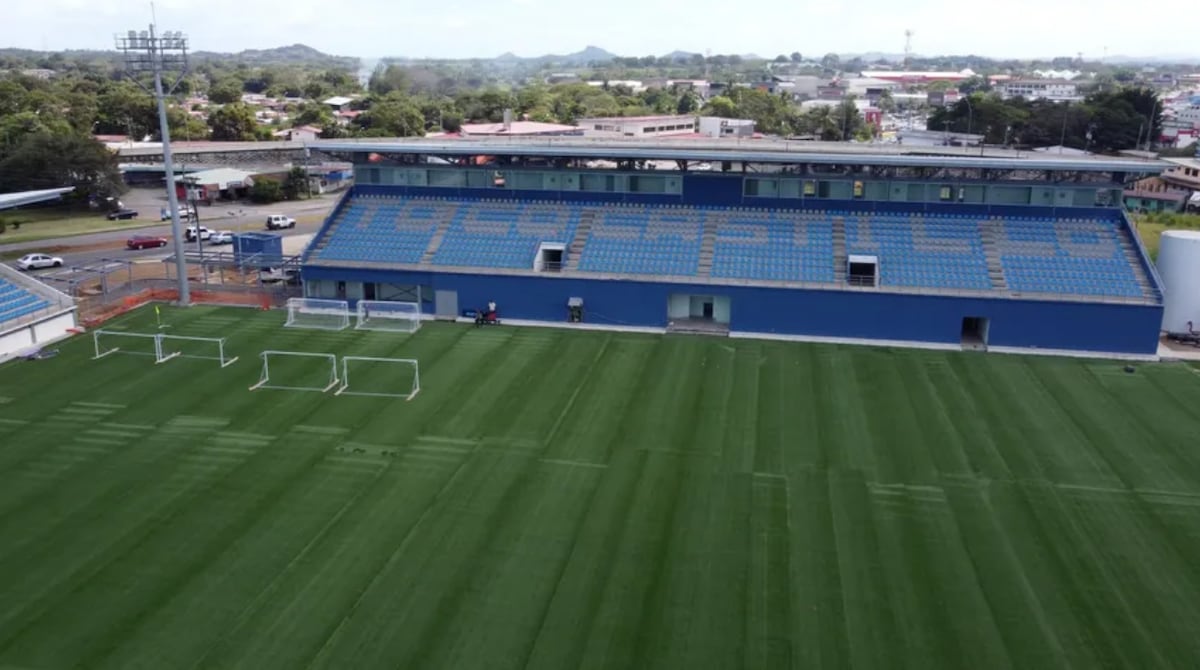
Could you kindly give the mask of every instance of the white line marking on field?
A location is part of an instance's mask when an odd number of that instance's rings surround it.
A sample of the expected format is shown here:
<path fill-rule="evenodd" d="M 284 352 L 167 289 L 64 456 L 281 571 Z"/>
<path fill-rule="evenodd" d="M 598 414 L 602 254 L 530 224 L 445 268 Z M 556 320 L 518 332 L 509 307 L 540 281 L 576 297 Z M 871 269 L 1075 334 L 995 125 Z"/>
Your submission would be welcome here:
<path fill-rule="evenodd" d="M 597 469 L 607 469 L 609 466 L 605 463 L 600 463 L 581 461 L 577 461 L 562 459 L 558 459 L 542 458 L 538 462 L 554 465 L 561 465 L 571 467 L 581 467 Z"/>

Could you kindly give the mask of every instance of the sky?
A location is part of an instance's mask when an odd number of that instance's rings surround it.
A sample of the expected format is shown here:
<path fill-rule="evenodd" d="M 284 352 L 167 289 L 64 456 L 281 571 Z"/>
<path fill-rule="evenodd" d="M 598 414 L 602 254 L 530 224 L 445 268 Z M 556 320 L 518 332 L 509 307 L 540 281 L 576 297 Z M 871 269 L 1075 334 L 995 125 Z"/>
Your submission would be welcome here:
<path fill-rule="evenodd" d="M 353 0 L 344 3 L 327 0 L 158 0 L 155 5 L 159 29 L 185 31 L 194 50 L 230 52 L 303 43 L 330 54 L 363 57 L 492 57 L 510 51 L 522 56 L 573 52 L 592 44 L 624 56 L 660 55 L 678 49 L 693 52 L 756 54 L 767 57 L 795 52 L 818 57 L 826 53 L 904 52 L 905 29 L 913 29 L 913 53 L 924 55 L 973 54 L 1001 58 L 1025 58 L 1084 55 L 1088 59 L 1116 56 L 1200 56 L 1200 44 L 1189 39 L 1189 33 L 1155 29 L 1156 17 L 1193 15 L 1192 0 L 1163 0 L 1145 5 L 1148 14 L 1137 16 L 1139 5 L 1123 0 L 1006 0 L 995 3 L 952 3 L 945 0 L 809 0 L 759 0 L 745 5 L 727 0 L 609 0 L 591 3 L 556 0 Z M 11 0 L 0 14 L 0 46 L 36 49 L 111 49 L 114 33 L 146 28 L 151 20 L 150 3 L 137 0 Z M 1146 25 L 1145 30 L 1130 30 L 1130 22 Z"/>

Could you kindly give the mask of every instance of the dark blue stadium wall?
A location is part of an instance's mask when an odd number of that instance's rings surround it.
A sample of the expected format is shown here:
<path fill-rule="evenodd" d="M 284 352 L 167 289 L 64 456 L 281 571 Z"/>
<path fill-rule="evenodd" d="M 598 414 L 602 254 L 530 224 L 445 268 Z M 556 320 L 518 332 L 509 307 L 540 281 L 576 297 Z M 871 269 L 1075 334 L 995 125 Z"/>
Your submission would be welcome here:
<path fill-rule="evenodd" d="M 727 296 L 731 299 L 731 330 L 742 332 L 959 344 L 963 317 L 989 318 L 989 346 L 1144 354 L 1155 354 L 1163 310 L 1160 306 L 1082 303 L 901 294 L 870 291 L 833 291 L 694 285 L 631 281 L 424 272 L 382 271 L 308 266 L 304 271 L 305 281 L 328 280 L 419 285 L 458 292 L 459 309 L 477 308 L 494 299 L 504 317 L 548 321 L 566 321 L 566 300 L 575 295 L 585 300 L 586 321 L 599 324 L 665 327 L 668 297 L 672 294 Z"/>

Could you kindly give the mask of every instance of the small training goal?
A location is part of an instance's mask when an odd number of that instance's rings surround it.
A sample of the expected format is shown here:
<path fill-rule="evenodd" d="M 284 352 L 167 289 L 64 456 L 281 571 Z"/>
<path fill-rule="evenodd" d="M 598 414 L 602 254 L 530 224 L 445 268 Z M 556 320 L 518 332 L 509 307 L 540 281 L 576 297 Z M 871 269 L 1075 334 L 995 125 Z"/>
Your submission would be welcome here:
<path fill-rule="evenodd" d="M 161 344 L 161 333 L 142 333 L 115 331 L 98 329 L 93 331 L 94 348 L 95 352 L 94 359 L 100 359 L 116 353 L 147 356 L 154 358 L 156 363 L 160 363 L 166 360 L 163 356 Z"/>
<path fill-rule="evenodd" d="M 303 391 L 328 392 L 339 385 L 337 358 L 334 354 L 322 353 L 268 350 L 261 353 L 262 367 L 259 380 L 249 390 L 268 389 Z"/>
<path fill-rule="evenodd" d="M 403 398 L 410 401 L 420 392 L 419 369 L 418 361 L 414 359 L 344 356 L 342 360 L 342 370 L 341 385 L 335 395 L 349 395 Z"/>
<path fill-rule="evenodd" d="M 356 329 L 411 333 L 415 332 L 421 327 L 421 303 L 413 302 L 385 301 L 359 300 L 356 307 Z"/>
<path fill-rule="evenodd" d="M 227 355 L 225 338 L 215 338 L 159 334 L 159 345 L 162 361 L 177 357 L 217 361 L 222 369 L 232 364 L 239 359 L 235 356 L 231 357 Z"/>
<path fill-rule="evenodd" d="M 98 329 L 93 332 L 95 359 L 100 359 L 115 353 L 139 355 L 153 357 L 156 363 L 162 363 L 175 358 L 189 358 L 217 361 L 222 369 L 235 362 L 238 358 L 228 356 L 225 338 L 215 338 L 173 335 L 162 333 L 136 333 Z"/>
<path fill-rule="evenodd" d="M 287 301 L 288 316 L 284 327 L 330 330 L 342 330 L 348 327 L 350 323 L 350 314 L 348 302 L 344 300 L 331 300 L 307 298 L 292 298 Z"/>

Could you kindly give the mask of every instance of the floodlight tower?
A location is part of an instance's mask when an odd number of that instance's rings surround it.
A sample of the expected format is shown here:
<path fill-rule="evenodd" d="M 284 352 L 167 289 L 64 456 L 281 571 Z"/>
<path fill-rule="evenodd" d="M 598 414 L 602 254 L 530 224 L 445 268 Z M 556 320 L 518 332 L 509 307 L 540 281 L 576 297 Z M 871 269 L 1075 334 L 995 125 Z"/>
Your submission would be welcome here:
<path fill-rule="evenodd" d="M 904 55 L 904 68 L 907 70 L 911 68 L 912 52 L 912 38 L 915 32 L 909 28 L 904 31 L 905 38 Z"/>
<path fill-rule="evenodd" d="M 151 24 L 148 31 L 130 31 L 125 35 L 115 35 L 116 48 L 124 54 L 126 68 L 134 82 L 155 97 L 157 105 L 173 237 L 178 285 L 179 305 L 190 304 L 190 296 L 184 250 L 183 236 L 179 213 L 179 205 L 176 190 L 165 97 L 174 91 L 186 74 L 188 65 L 187 52 L 187 38 L 180 32 L 165 31 L 161 36 L 156 34 L 155 25 Z M 163 76 L 165 72 L 178 72 L 178 76 L 164 92 Z M 138 76 L 147 73 L 153 74 L 153 90 L 149 89 Z"/>

